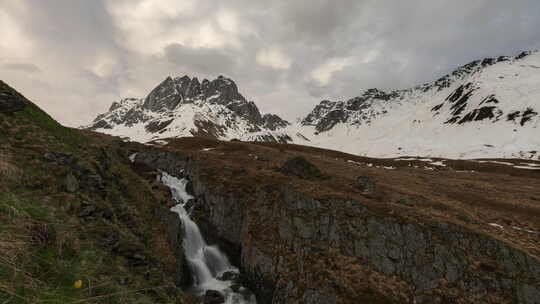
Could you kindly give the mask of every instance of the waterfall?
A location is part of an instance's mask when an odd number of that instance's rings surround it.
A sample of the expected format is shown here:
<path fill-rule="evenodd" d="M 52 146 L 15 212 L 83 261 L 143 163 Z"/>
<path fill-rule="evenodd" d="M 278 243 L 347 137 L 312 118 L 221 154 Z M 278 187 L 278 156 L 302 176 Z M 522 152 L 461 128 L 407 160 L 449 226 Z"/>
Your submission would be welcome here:
<path fill-rule="evenodd" d="M 249 291 L 242 287 L 237 294 L 231 288 L 233 281 L 220 280 L 217 278 L 228 272 L 239 273 L 238 269 L 231 265 L 226 255 L 216 246 L 212 246 L 207 244 L 197 224 L 191 219 L 189 214 L 185 208 L 185 204 L 194 197 L 186 192 L 187 179 L 180 179 L 163 172 L 160 179 L 162 183 L 170 188 L 172 196 L 177 205 L 169 209 L 178 214 L 184 228 L 184 233 L 183 246 L 186 258 L 192 273 L 194 284 L 193 289 L 198 295 L 202 295 L 208 290 L 215 290 L 221 292 L 224 296 L 227 304 L 256 304 L 254 296 Z"/>

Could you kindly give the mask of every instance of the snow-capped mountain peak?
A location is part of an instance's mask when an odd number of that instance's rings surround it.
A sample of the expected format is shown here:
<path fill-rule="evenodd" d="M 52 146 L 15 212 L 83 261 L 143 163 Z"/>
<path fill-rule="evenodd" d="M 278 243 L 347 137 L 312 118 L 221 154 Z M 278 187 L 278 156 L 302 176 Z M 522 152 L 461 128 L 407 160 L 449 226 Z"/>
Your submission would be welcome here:
<path fill-rule="evenodd" d="M 143 99 L 127 98 L 112 104 L 108 112 L 100 115 L 86 128 L 105 133 L 127 137 L 131 139 L 144 142 L 166 137 L 199 136 L 208 136 L 223 139 L 265 140 L 282 142 L 286 142 L 291 140 L 287 135 L 279 131 L 290 124 L 275 114 L 261 114 L 255 103 L 249 101 L 240 93 L 234 81 L 221 75 L 212 81 L 205 79 L 201 82 L 195 77 L 183 76 L 173 78 L 168 76 Z"/>

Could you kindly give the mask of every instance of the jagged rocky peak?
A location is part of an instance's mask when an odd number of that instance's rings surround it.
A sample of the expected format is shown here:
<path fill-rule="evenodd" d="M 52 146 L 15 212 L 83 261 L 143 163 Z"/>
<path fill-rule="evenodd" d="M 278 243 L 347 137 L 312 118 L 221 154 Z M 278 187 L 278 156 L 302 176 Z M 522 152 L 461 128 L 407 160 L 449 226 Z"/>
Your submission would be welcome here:
<path fill-rule="evenodd" d="M 530 55 L 534 53 L 530 51 L 524 51 L 516 56 L 500 56 L 496 58 L 485 58 L 481 60 L 475 60 L 464 65 L 456 69 L 449 74 L 445 75 L 438 79 L 433 83 L 428 83 L 418 86 L 417 89 L 422 89 L 423 91 L 427 91 L 434 87 L 439 91 L 449 87 L 454 81 L 462 79 L 475 73 L 480 72 L 485 68 L 496 64 L 502 62 L 513 61 L 511 60 L 517 61 L 521 60 Z"/>
<path fill-rule="evenodd" d="M 127 98 L 118 102 L 114 102 L 106 113 L 99 115 L 87 129 L 95 130 L 115 135 L 126 136 L 134 140 L 145 141 L 168 137 L 195 136 L 208 136 L 223 139 L 239 138 L 247 140 L 259 140 L 290 141 L 289 137 L 279 132 L 291 124 L 274 114 L 267 114 L 263 116 L 254 102 L 248 100 L 240 93 L 236 84 L 232 79 L 222 76 L 210 80 L 187 76 L 167 77 L 143 99 Z"/>
<path fill-rule="evenodd" d="M 201 83 L 197 77 L 190 78 L 188 75 L 174 78 L 168 77 L 153 90 L 151 92 L 145 100 L 143 107 L 154 112 L 172 110 L 182 103 L 191 103 L 199 101 L 207 101 L 220 104 L 227 104 L 233 101 L 241 101 L 246 102 L 246 99 L 238 92 L 238 88 L 232 79 L 221 76 L 213 80 L 203 79 Z"/>
<path fill-rule="evenodd" d="M 219 94 L 222 100 L 236 100 L 247 101 L 238 91 L 238 87 L 232 79 L 224 77 L 221 74 L 218 78 L 210 82 L 207 89 L 208 91 L 204 96 L 211 96 L 215 94 Z"/>
<path fill-rule="evenodd" d="M 287 126 L 291 124 L 277 115 L 273 114 L 265 114 L 262 118 L 262 122 L 264 127 L 270 130 L 274 131 L 280 128 L 288 127 Z"/>
<path fill-rule="evenodd" d="M 376 88 L 372 88 L 362 92 L 360 96 L 349 99 L 346 101 L 336 101 L 324 100 L 310 113 L 302 120 L 301 124 L 305 126 L 314 126 L 317 133 L 328 131 L 336 125 L 340 123 L 350 122 L 354 124 L 358 124 L 369 123 L 371 118 L 378 113 L 372 113 L 372 105 L 377 102 L 390 102 L 400 96 L 400 91 L 385 92 Z"/>
<path fill-rule="evenodd" d="M 151 91 L 149 95 L 147 96 L 143 105 L 143 108 L 156 112 L 166 110 L 171 110 L 175 108 L 181 100 L 181 96 L 177 93 L 176 84 L 171 77 L 167 77 L 167 78 Z"/>
<path fill-rule="evenodd" d="M 128 104 L 134 104 L 140 102 L 140 99 L 136 98 L 124 98 L 117 102 L 116 101 L 112 103 L 108 111 L 113 111 L 119 108 Z"/>

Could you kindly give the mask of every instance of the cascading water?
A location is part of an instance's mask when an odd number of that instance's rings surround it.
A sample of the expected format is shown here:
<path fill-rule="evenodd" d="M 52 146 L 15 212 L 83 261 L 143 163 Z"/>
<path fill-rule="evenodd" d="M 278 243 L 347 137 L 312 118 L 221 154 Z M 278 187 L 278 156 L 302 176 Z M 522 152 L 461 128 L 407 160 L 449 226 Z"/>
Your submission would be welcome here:
<path fill-rule="evenodd" d="M 238 269 L 231 265 L 226 255 L 221 252 L 218 247 L 208 245 L 202 235 L 198 226 L 190 217 L 185 208 L 185 204 L 194 197 L 186 192 L 186 186 L 188 182 L 186 179 L 179 179 L 164 172 L 161 174 L 161 182 L 170 188 L 173 198 L 177 204 L 171 210 L 179 215 L 185 231 L 183 242 L 185 256 L 193 275 L 194 287 L 195 293 L 202 295 L 208 290 L 216 290 L 223 294 L 225 298 L 225 303 L 229 304 L 256 304 L 255 297 L 246 289 L 242 287 L 235 293 L 231 287 L 235 282 L 217 279 L 226 273 L 230 272 L 238 274 Z"/>

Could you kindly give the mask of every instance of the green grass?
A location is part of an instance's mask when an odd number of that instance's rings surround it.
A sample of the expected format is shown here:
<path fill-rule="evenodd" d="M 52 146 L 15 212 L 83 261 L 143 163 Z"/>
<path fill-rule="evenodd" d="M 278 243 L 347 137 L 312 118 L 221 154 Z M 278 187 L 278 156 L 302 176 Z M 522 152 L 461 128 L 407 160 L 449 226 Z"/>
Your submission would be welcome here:
<path fill-rule="evenodd" d="M 79 147 L 85 143 L 85 136 L 75 130 L 63 126 L 34 104 L 30 104 L 25 107 L 23 111 L 15 113 L 16 117 L 19 117 L 34 125 L 43 131 L 51 135 L 60 143 L 66 144 L 71 147 Z M 27 129 L 21 129 L 16 136 L 29 138 Z"/>
<path fill-rule="evenodd" d="M 80 227 L 70 225 L 54 217 L 50 210 L 36 202 L 36 198 L 31 198 L 7 192 L 0 195 L 0 303 L 116 303 L 144 301 L 151 302 L 136 289 L 127 288 L 118 283 L 120 277 L 131 277 L 129 271 L 123 266 L 122 260 L 97 247 L 90 237 L 86 240 L 80 234 L 85 232 L 76 230 Z M 77 289 L 73 285 L 76 280 L 83 280 L 83 288 Z M 45 227 L 39 229 L 34 227 Z"/>
<path fill-rule="evenodd" d="M 162 299 L 162 303 L 173 303 L 163 288 L 164 280 L 158 278 L 146 279 L 144 275 L 148 268 L 137 270 L 131 267 L 126 259 L 100 246 L 100 235 L 104 233 L 117 233 L 120 237 L 120 248 L 139 248 L 144 251 L 145 243 L 150 237 L 148 222 L 152 221 L 153 209 L 149 202 L 154 202 L 150 187 L 138 178 L 136 174 L 120 164 L 114 162 L 109 170 L 123 176 L 123 186 L 115 185 L 108 188 L 108 196 L 106 200 L 98 199 L 90 193 L 69 194 L 62 191 L 61 178 L 66 173 L 63 169 L 49 170 L 50 164 L 42 162 L 32 166 L 23 166 L 22 178 L 0 185 L 0 303 L 156 303 L 156 298 Z M 115 208 L 114 216 L 110 221 L 103 219 L 86 222 L 78 218 L 76 213 L 69 213 L 68 203 L 83 201 L 91 201 L 97 206 Z M 39 184 L 45 181 L 49 182 L 43 188 L 33 189 L 27 185 L 28 179 Z M 17 159 L 19 164 L 34 158 L 27 155 L 18 155 Z M 76 280 L 83 280 L 83 288 L 77 290 L 73 285 Z M 127 283 L 122 283 L 128 278 Z"/>
<path fill-rule="evenodd" d="M 156 225 L 155 210 L 157 203 L 156 194 L 149 184 L 131 169 L 129 162 L 117 146 L 111 146 L 95 136 L 62 126 L 33 103 L 29 103 L 22 111 L 5 115 L 0 113 L 0 303 L 182 303 L 185 294 L 175 288 L 172 274 L 161 269 L 160 256 L 168 254 L 152 247 L 156 240 L 161 242 L 163 235 Z M 68 153 L 79 160 L 78 165 L 84 167 L 86 171 L 45 160 L 44 155 L 48 152 Z M 100 190 L 84 184 L 84 176 L 89 173 L 99 174 L 106 183 L 106 189 Z M 76 193 L 67 193 L 64 186 L 65 176 L 71 172 L 81 180 L 81 186 Z M 82 201 L 110 214 L 89 219 L 80 217 L 83 206 Z M 129 258 L 121 250 L 134 248 L 148 258 L 142 266 L 130 264 Z M 105 236 L 119 235 L 118 248 L 104 245 Z M 77 289 L 73 285 L 76 280 L 83 280 L 83 288 Z M 12 90 L 0 84 L 0 90 Z"/>

